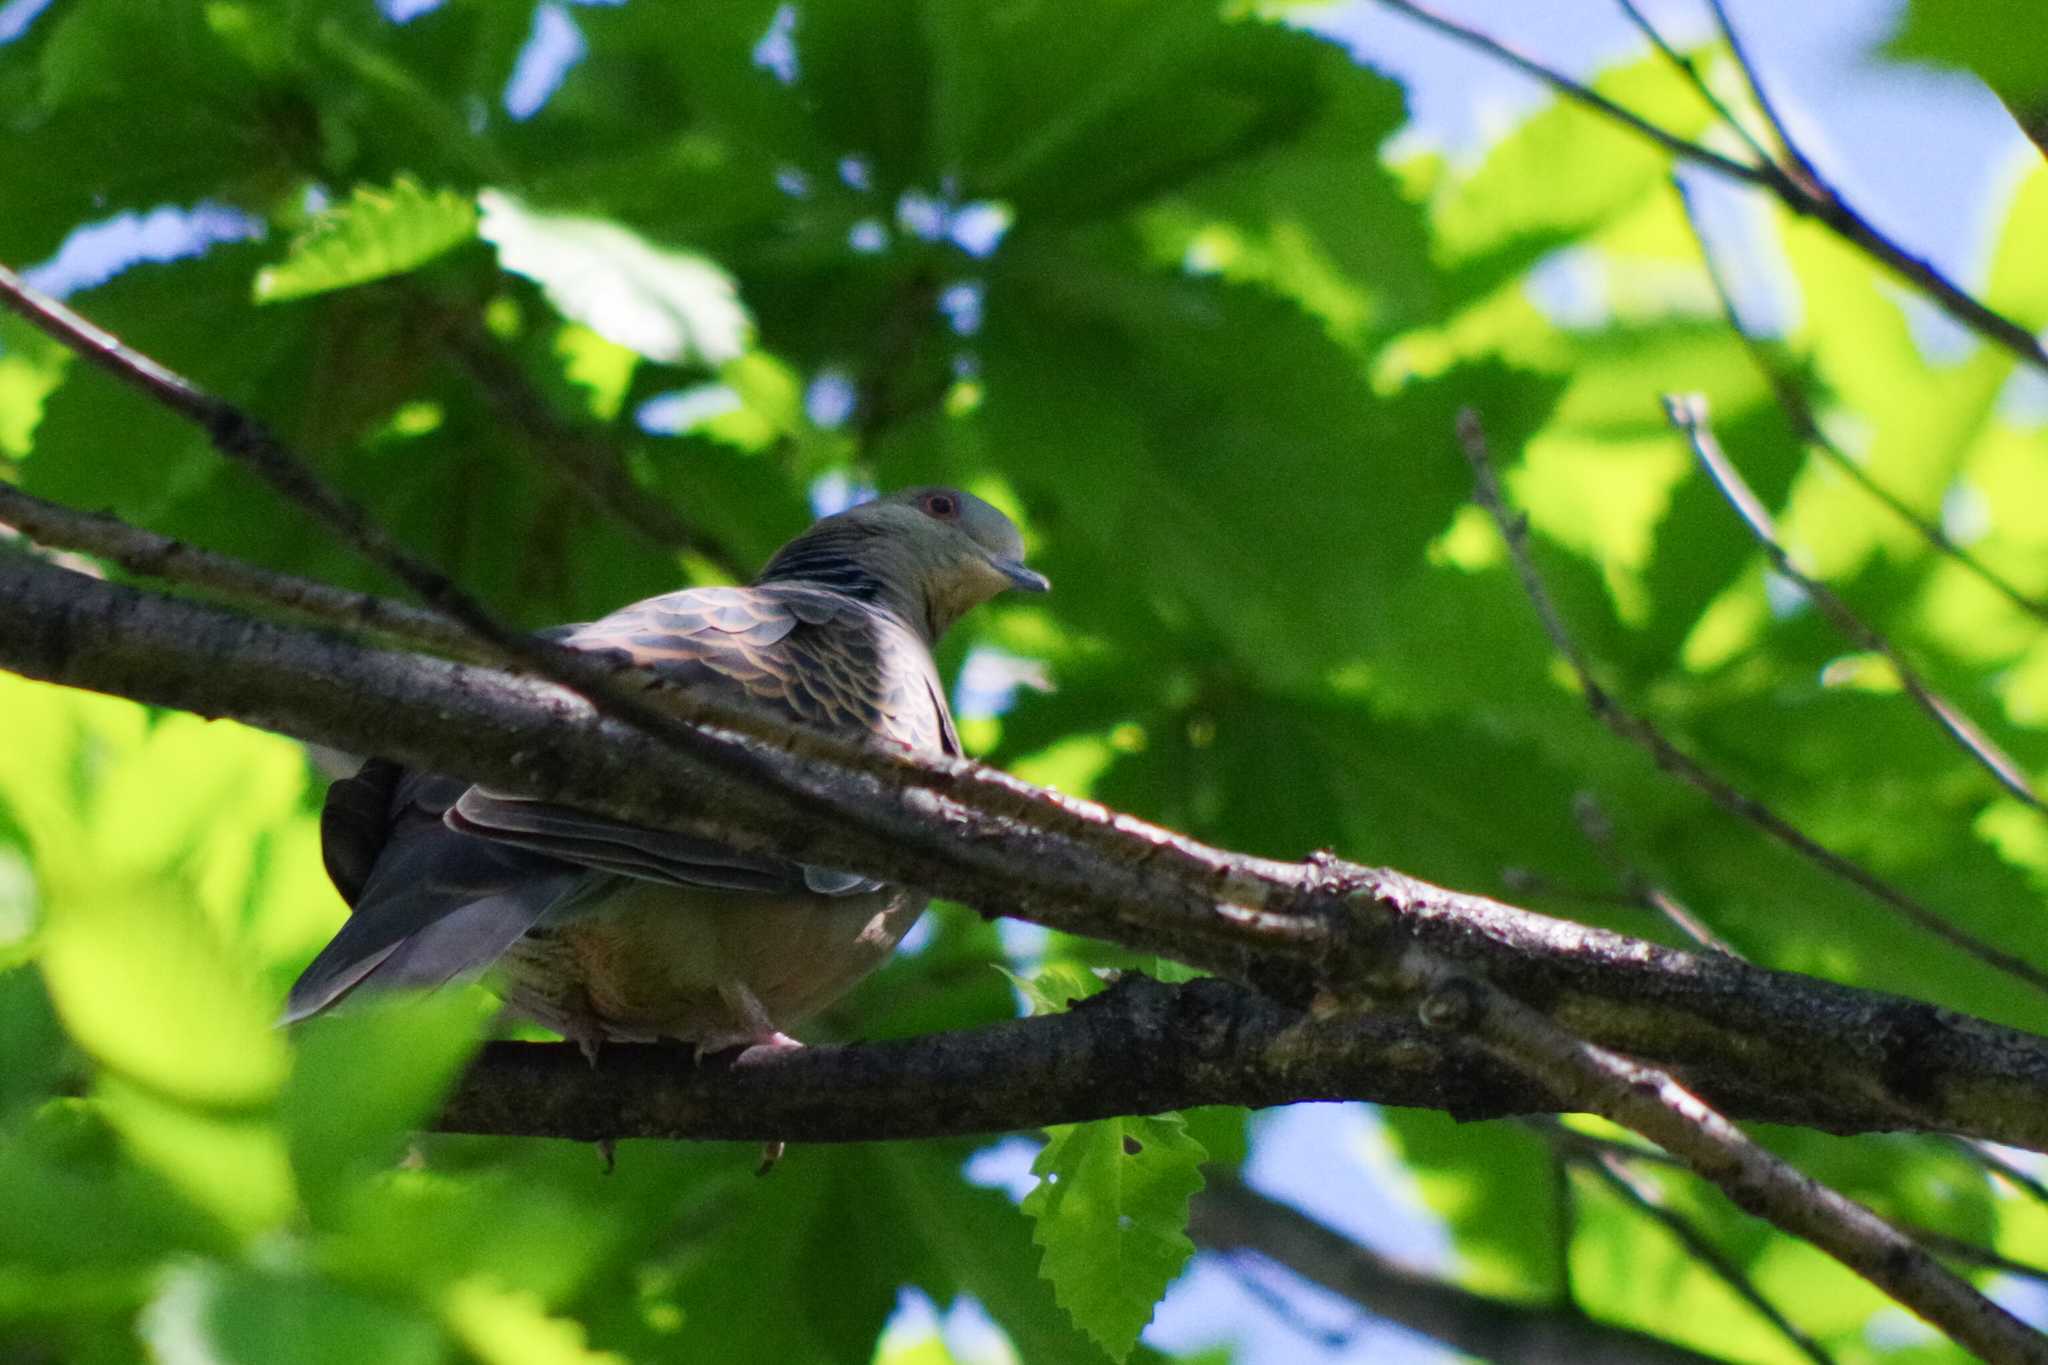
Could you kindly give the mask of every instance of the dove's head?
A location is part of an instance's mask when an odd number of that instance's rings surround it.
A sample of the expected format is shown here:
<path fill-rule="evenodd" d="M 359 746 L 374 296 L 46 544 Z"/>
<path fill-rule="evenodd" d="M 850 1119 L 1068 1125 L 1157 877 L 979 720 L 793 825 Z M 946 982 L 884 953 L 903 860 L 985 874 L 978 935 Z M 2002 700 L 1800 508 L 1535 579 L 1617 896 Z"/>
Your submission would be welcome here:
<path fill-rule="evenodd" d="M 1050 587 L 1045 577 L 1023 564 L 1024 548 L 1019 530 L 999 509 L 970 493 L 947 487 L 921 487 L 898 492 L 824 518 L 778 552 L 757 581 L 812 581 L 891 608 L 934 642 L 966 612 L 1009 588 L 1042 593 Z"/>

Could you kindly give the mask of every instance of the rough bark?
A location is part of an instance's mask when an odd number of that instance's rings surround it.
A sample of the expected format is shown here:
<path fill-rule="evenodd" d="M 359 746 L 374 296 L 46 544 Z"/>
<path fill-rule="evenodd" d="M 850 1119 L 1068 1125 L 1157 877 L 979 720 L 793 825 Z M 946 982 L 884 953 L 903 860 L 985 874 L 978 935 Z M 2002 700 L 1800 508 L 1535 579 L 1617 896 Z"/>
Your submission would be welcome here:
<path fill-rule="evenodd" d="M 1925 1004 L 1646 943 L 1325 857 L 1294 865 L 1235 855 L 964 763 L 919 761 L 800 734 L 741 743 L 764 777 L 661 747 L 557 687 L 488 669 L 413 656 L 109 584 L 20 555 L 0 553 L 0 666 L 29 676 L 248 722 L 336 747 L 388 756 L 774 852 L 911 882 L 989 913 L 1011 915 L 1192 961 L 1256 989 L 1208 984 L 1152 996 L 1136 985 L 1069 1022 L 1034 1021 L 944 1040 L 825 1050 L 778 1064 L 802 1070 L 803 1083 L 679 1066 L 663 1051 L 608 1053 L 600 1085 L 546 1048 L 492 1051 L 450 1107 L 450 1122 L 497 1131 L 609 1136 L 880 1137 L 1026 1126 L 1143 1106 L 1350 1097 L 1430 1104 L 1471 1116 L 1555 1107 L 1556 1102 L 1456 1037 L 1423 1029 L 1371 996 L 1409 944 L 1492 983 L 1589 1043 L 1664 1067 L 1729 1114 L 1843 1131 L 1929 1128 L 2048 1151 L 2048 1040 Z M 918 1074 L 956 1097 L 913 1105 L 850 1107 L 860 1077 L 897 1085 Z M 541 1069 L 560 1078 L 534 1090 L 506 1083 Z"/>

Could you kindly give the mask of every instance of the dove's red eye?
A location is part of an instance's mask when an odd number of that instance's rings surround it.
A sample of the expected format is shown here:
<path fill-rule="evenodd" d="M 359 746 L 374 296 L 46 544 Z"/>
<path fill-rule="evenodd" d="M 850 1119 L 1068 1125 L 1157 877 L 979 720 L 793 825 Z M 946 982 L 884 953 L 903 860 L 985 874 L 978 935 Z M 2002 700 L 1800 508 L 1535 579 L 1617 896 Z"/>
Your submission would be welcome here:
<path fill-rule="evenodd" d="M 939 493 L 925 495 L 922 503 L 924 512 L 937 518 L 948 519 L 955 517 L 959 511 L 957 499 L 949 494 Z"/>

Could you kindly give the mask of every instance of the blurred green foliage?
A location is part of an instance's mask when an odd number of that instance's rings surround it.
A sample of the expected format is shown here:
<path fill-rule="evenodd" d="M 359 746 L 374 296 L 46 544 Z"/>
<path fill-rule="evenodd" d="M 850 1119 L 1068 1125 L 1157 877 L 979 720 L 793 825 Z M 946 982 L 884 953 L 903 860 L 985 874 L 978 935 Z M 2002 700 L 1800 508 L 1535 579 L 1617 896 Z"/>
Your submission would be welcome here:
<path fill-rule="evenodd" d="M 1661 155 L 1574 106 L 1543 107 L 1470 166 L 1386 151 L 1405 118 L 1401 89 L 1312 34 L 1190 3 L 765 3 L 578 7 L 583 57 L 532 118 L 508 115 L 502 93 L 535 21 L 529 4 L 453 0 L 399 25 L 361 3 L 58 1 L 0 54 L 0 261 L 45 261 L 82 225 L 163 205 L 234 207 L 263 230 L 188 259 L 135 265 L 75 300 L 96 322 L 264 419 L 404 539 L 520 623 L 581 619 L 722 570 L 632 529 L 550 457 L 571 440 L 750 567 L 803 524 L 815 481 L 965 483 L 1017 512 L 1057 594 L 982 612 L 944 658 L 1017 658 L 1053 686 L 966 713 L 962 730 L 991 761 L 1234 848 L 1292 858 L 1322 845 L 1476 891 L 1540 888 L 1538 908 L 1670 942 L 1573 821 L 1579 791 L 1614 812 L 1620 853 L 1758 960 L 2048 1030 L 2045 1003 L 1768 844 L 1597 728 L 1542 640 L 1451 438 L 1460 407 L 1481 413 L 1572 629 L 1634 707 L 1740 785 L 1983 938 L 2042 964 L 2048 822 L 2000 790 L 1804 605 L 1775 588 L 1753 543 L 1662 422 L 1659 394 L 1696 391 L 1798 555 L 1898 642 L 2033 775 L 2048 776 L 2048 634 L 1798 443 L 1752 358 L 1722 323 Z M 1181 1227 L 1202 1159 L 1243 1160 L 1242 1113 L 1114 1121 L 1054 1133 L 1024 1208 L 962 1175 L 972 1143 L 799 1150 L 766 1182 L 736 1147 L 630 1144 L 610 1176 L 582 1149 L 416 1134 L 491 1022 L 488 1001 L 458 994 L 272 1030 L 283 988 L 343 912 L 318 869 L 318 776 L 299 745 L 243 728 L 0 680 L 0 1357 L 102 1361 L 947 1361 L 944 1342 L 881 1332 L 904 1290 L 982 1304 L 1025 1362 L 1123 1358 L 1189 1249 Z M 1775 283 L 1784 359 L 1866 471 L 2036 597 L 2048 594 L 2047 441 L 2001 350 L 1927 359 L 1897 287 L 1816 225 L 1759 205 L 1739 255 Z M 1651 1222 L 1583 1179 L 1564 1229 L 1547 1150 L 1527 1129 L 1390 1112 L 1389 1127 L 1475 1289 L 1585 1308 L 1738 1360 L 1794 1359 L 1789 1347 Z M 293 572 L 391 590 L 172 418 L 0 319 L 0 471 L 25 488 Z M 1008 1018 L 1017 999 L 987 964 L 1009 960 L 1041 1006 L 1090 990 L 1089 968 L 1157 966 L 1096 943 L 1023 940 L 953 909 L 816 1032 L 877 1037 Z M 2048 1260 L 2048 1217 L 1936 1143 L 1773 1135 L 1804 1167 L 1901 1218 Z M 1936 1358 L 1904 1336 L 1866 1331 L 1883 1303 L 1841 1269 L 1673 1175 L 1644 1176 L 1843 1360 Z M 2040 264 L 2048 173 L 2034 163 L 2007 202 L 1984 297 L 2033 327 L 2048 321 Z M 1913 4 L 1897 48 L 2048 85 L 2039 49 L 1982 40 L 1991 7 Z M 1709 110 L 1649 59 L 1604 73 L 1600 88 L 1689 137 L 1706 135 Z M 1561 264 L 1581 297 L 1543 306 Z"/>

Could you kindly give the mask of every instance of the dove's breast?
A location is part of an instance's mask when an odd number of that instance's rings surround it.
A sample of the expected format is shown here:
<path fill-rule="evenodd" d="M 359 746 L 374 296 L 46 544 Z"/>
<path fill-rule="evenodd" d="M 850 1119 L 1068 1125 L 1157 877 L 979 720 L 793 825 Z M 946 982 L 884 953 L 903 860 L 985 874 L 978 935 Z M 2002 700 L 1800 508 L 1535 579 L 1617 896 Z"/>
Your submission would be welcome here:
<path fill-rule="evenodd" d="M 705 1053 L 757 1040 L 761 1031 L 734 987 L 742 986 L 778 1029 L 792 1027 L 832 1003 L 885 960 L 925 908 L 926 898 L 896 886 L 847 897 L 692 891 L 656 883 L 635 881 L 613 891 L 600 910 L 561 927 L 528 933 L 503 959 L 507 1004 L 567 1036 L 633 1041 L 664 1037 L 691 1040 Z"/>

